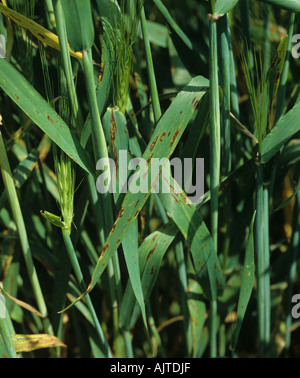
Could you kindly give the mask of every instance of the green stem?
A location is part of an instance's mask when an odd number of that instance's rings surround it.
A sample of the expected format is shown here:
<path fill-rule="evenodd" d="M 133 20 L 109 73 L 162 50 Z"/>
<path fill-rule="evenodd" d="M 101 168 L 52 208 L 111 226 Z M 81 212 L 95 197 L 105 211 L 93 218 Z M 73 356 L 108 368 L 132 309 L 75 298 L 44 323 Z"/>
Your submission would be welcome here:
<path fill-rule="evenodd" d="M 180 295 L 183 316 L 184 316 L 183 326 L 183 330 L 185 337 L 185 343 L 186 353 L 187 357 L 191 356 L 193 346 L 192 343 L 192 334 L 191 323 L 187 301 L 188 295 L 188 289 L 187 272 L 184 253 L 183 243 L 181 239 L 175 244 L 175 253 L 178 270 L 178 275 L 181 286 Z"/>
<path fill-rule="evenodd" d="M 211 233 L 215 249 L 218 251 L 218 195 L 220 179 L 220 155 L 221 151 L 220 140 L 220 106 L 219 93 L 218 70 L 217 36 L 217 25 L 215 20 L 210 20 L 210 49 L 209 66 L 210 72 L 209 76 L 210 80 L 209 102 L 210 124 L 210 181 L 211 203 Z M 211 303 L 211 319 L 210 342 L 210 357 L 216 357 L 217 349 L 217 303 L 216 298 L 212 298 Z"/>
<path fill-rule="evenodd" d="M 229 39 L 229 51 L 230 73 L 230 91 L 231 107 L 231 111 L 236 118 L 240 120 L 239 97 L 236 76 L 236 67 L 234 55 L 233 50 L 231 36 Z M 232 157 L 231 155 L 232 162 L 235 167 L 241 166 L 243 162 L 242 143 L 242 135 L 239 131 L 233 134 L 232 153 Z"/>
<path fill-rule="evenodd" d="M 295 13 L 291 13 L 288 31 L 288 46 L 287 50 L 286 57 L 282 73 L 280 83 L 278 90 L 277 101 L 276 108 L 275 123 L 284 115 L 284 112 L 286 96 L 287 83 L 290 65 L 290 60 L 292 43 L 292 39 L 294 31 L 295 17 Z"/>
<path fill-rule="evenodd" d="M 263 214 L 264 220 L 264 229 L 263 227 L 264 233 L 264 278 L 265 300 L 265 342 L 267 346 L 270 342 L 271 324 L 271 303 L 270 280 L 270 261 L 269 230 L 269 194 L 268 189 L 265 185 L 263 190 L 264 200 L 263 208 L 264 212 Z"/>
<path fill-rule="evenodd" d="M 74 82 L 73 77 L 73 73 L 69 51 L 69 48 L 67 34 L 63 12 L 61 2 L 61 0 L 54 0 L 54 7 L 56 26 L 57 31 L 59 39 L 60 49 L 63 66 L 64 71 L 68 90 L 68 94 L 72 111 L 72 116 L 74 117 L 77 133 L 79 135 L 83 124 L 83 120 L 78 103 L 76 91 Z"/>
<path fill-rule="evenodd" d="M 271 61 L 271 51 L 270 30 L 270 5 L 268 4 L 263 4 L 264 27 L 264 68 L 266 73 L 268 69 L 269 69 Z"/>
<path fill-rule="evenodd" d="M 228 62 L 230 62 L 230 55 L 229 42 L 231 38 L 230 33 L 228 15 L 223 16 L 218 23 L 218 34 L 220 42 L 220 84 L 223 90 L 223 100 L 221 105 L 222 113 L 221 112 L 222 120 L 222 173 L 225 177 L 231 170 L 231 141 L 230 118 L 231 94 L 230 83 L 231 85 L 231 78 L 230 71 L 228 68 Z"/>
<path fill-rule="evenodd" d="M 256 207 L 257 215 L 256 213 L 255 236 L 255 244 L 256 254 L 257 264 L 256 262 L 257 270 L 257 278 L 258 294 L 257 298 L 258 304 L 258 316 L 259 338 L 260 348 L 259 353 L 262 358 L 265 350 L 266 342 L 266 324 L 265 320 L 266 308 L 266 295 L 265 278 L 266 274 L 265 267 L 265 242 L 264 238 L 265 234 L 264 227 L 265 229 L 264 214 L 264 199 L 263 176 L 263 168 L 261 164 L 258 164 L 257 169 L 257 179 L 256 202 Z"/>
<path fill-rule="evenodd" d="M 87 291 L 84 281 L 83 275 L 73 246 L 68 230 L 64 229 L 63 228 L 62 233 L 63 237 L 70 261 L 72 266 L 77 280 L 80 286 L 80 288 L 83 292 Z M 102 345 L 104 349 L 104 357 L 112 357 L 106 340 L 105 339 L 104 335 L 92 302 L 88 293 L 85 296 L 86 302 L 92 317 L 94 324 Z"/>
<path fill-rule="evenodd" d="M 109 159 L 108 151 L 99 111 L 97 99 L 94 75 L 94 70 L 91 49 L 87 51 L 83 51 L 83 69 L 87 91 L 89 108 L 92 127 L 92 139 L 95 159 L 96 163 L 101 158 Z M 115 253 L 109 263 L 110 274 L 113 274 L 113 278 L 109 280 L 111 287 L 110 289 L 114 296 L 112 299 L 114 318 L 118 315 L 118 311 L 120 300 L 122 296 L 122 290 L 118 254 Z M 113 214 L 113 203 L 111 193 L 106 193 L 100 196 L 100 200 L 95 203 L 95 212 L 98 209 L 103 212 L 103 219 L 105 219 L 104 230 L 104 237 L 107 237 L 114 223 Z M 89 188 L 93 191 L 97 190 Z"/>
<path fill-rule="evenodd" d="M 231 96 L 231 74 L 229 69 L 228 71 L 228 62 L 230 62 L 230 47 L 231 37 L 230 33 L 228 15 L 224 15 L 218 23 L 218 34 L 220 42 L 220 84 L 223 90 L 223 100 L 221 105 L 222 137 L 221 144 L 222 152 L 221 150 L 222 158 L 222 176 L 225 177 L 230 173 L 232 164 L 231 159 L 231 135 L 230 118 Z M 226 269 L 227 258 L 229 253 L 231 238 L 231 227 L 230 227 L 232 216 L 231 211 L 232 207 L 231 194 L 231 188 L 226 188 L 226 193 L 225 195 L 227 199 L 224 205 L 223 223 L 224 235 L 222 265 L 223 269 Z"/>
<path fill-rule="evenodd" d="M 254 66 L 254 62 L 252 46 L 252 37 L 250 21 L 249 0 L 239 0 L 241 19 L 242 29 L 244 37 L 244 40 L 248 49 L 248 51 L 249 63 L 248 61 L 250 71 L 253 70 Z"/>
<path fill-rule="evenodd" d="M 130 331 L 126 330 L 124 330 L 124 336 L 125 346 L 126 350 L 127 358 L 134 358 L 134 355 L 132 345 L 131 335 Z"/>
<path fill-rule="evenodd" d="M 285 348 L 285 355 L 287 356 L 291 343 L 291 327 L 292 323 L 291 306 L 292 301 L 293 289 L 297 273 L 297 264 L 300 238 L 299 233 L 299 225 L 300 203 L 300 193 L 299 190 L 297 196 L 296 194 L 295 200 L 292 225 L 293 229 L 290 247 L 289 253 L 290 257 L 288 276 L 288 285 L 286 297 L 286 335 L 285 339 L 286 343 Z"/>
<path fill-rule="evenodd" d="M 19 201 L 15 186 L 4 143 L 1 131 L 0 132 L 0 157 L 1 171 L 9 203 L 17 230 L 23 254 L 29 278 L 31 283 L 38 308 L 42 315 L 45 317 L 44 324 L 45 331 L 49 334 L 53 335 L 53 330 L 50 322 L 47 316 L 47 309 L 46 305 L 32 257 L 32 254 L 24 221 Z"/>
<path fill-rule="evenodd" d="M 154 317 L 153 317 L 151 305 L 149 301 L 149 299 L 146 304 L 147 307 L 148 319 L 149 326 L 154 337 L 156 341 L 158 350 L 159 350 L 162 358 L 164 358 L 166 357 L 166 353 L 159 333 L 156 326 Z"/>
<path fill-rule="evenodd" d="M 210 303 L 210 357 L 214 359 L 217 355 L 217 300 L 211 300 Z"/>
<path fill-rule="evenodd" d="M 48 23 L 51 30 L 52 29 L 54 28 L 56 23 L 53 6 L 52 0 L 45 0 L 45 8 L 48 19 Z"/>
<path fill-rule="evenodd" d="M 89 107 L 92 126 L 92 136 L 94 152 L 95 159 L 96 163 L 100 158 L 108 158 L 108 153 L 107 146 L 99 112 L 97 100 L 96 91 L 94 72 L 92 57 L 91 48 L 87 51 L 83 51 L 83 68 L 87 93 Z"/>
<path fill-rule="evenodd" d="M 217 26 L 215 21 L 210 21 L 210 95 L 210 167 L 211 207 L 211 233 L 214 243 L 215 249 L 218 250 L 218 195 L 220 176 L 220 113 L 219 102 L 218 69 L 217 39 Z"/>
<path fill-rule="evenodd" d="M 148 75 L 150 90 L 153 106 L 154 113 L 155 123 L 157 123 L 161 116 L 161 111 L 156 81 L 153 63 L 150 44 L 147 31 L 146 17 L 145 15 L 144 6 L 141 11 L 141 25 L 143 36 L 144 41 L 146 58 Z"/>
<path fill-rule="evenodd" d="M 118 334 L 119 326 L 119 307 L 118 303 L 121 303 L 120 299 L 121 295 L 120 293 L 121 289 L 120 287 L 121 283 L 118 264 L 118 256 L 115 254 L 109 261 L 107 270 L 109 279 L 109 285 L 110 297 L 112 308 L 113 325 L 115 336 Z M 97 232 L 100 244 L 103 247 L 105 243 L 105 238 L 107 237 L 108 227 L 105 223 L 104 215 L 102 213 L 103 207 L 99 201 L 98 194 L 96 190 L 93 178 L 89 174 L 87 178 L 88 183 L 91 201 L 92 209 L 94 215 Z M 116 261 L 112 259 L 116 259 Z"/>

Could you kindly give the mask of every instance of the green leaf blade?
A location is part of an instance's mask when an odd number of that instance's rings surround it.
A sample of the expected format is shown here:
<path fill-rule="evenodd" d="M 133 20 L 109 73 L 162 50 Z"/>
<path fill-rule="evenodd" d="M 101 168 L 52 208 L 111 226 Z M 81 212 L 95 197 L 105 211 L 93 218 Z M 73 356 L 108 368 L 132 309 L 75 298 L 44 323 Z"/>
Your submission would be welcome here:
<path fill-rule="evenodd" d="M 284 9 L 294 12 L 300 12 L 300 1 L 298 0 L 259 0 L 262 2 Z"/>
<path fill-rule="evenodd" d="M 93 45 L 94 39 L 94 30 L 91 7 L 91 4 L 89 0 L 70 0 L 66 1 L 61 1 L 65 19 L 68 38 L 70 46 L 76 52 L 80 51 L 87 50 Z"/>
<path fill-rule="evenodd" d="M 287 142 L 300 130 L 299 118 L 300 116 L 300 103 L 296 103 L 292 109 L 284 116 L 277 123 L 268 134 L 264 139 L 262 145 L 262 151 L 261 158 L 263 163 L 267 163 L 281 148 Z"/>
<path fill-rule="evenodd" d="M 50 105 L 46 101 L 30 84 L 15 68 L 4 59 L 0 59 L 0 67 L 1 73 L 0 82 L 0 86 L 4 91 L 27 115 L 37 126 L 41 129 L 73 160 L 86 171 L 92 175 L 94 175 L 95 171 L 92 166 L 90 159 L 87 154 L 81 146 L 77 138 L 72 133 L 67 125 Z"/>
<path fill-rule="evenodd" d="M 249 235 L 246 248 L 246 252 L 243 271 L 242 276 L 242 283 L 239 297 L 237 313 L 237 320 L 231 346 L 233 350 L 235 349 L 242 324 L 246 311 L 251 295 L 254 283 L 255 270 L 254 259 L 254 250 L 253 227 L 255 219 L 255 215 L 254 213 L 251 223 L 250 228 Z"/>
<path fill-rule="evenodd" d="M 235 6 L 239 0 L 216 0 L 215 3 L 213 12 L 215 17 L 216 16 L 223 15 L 228 12 L 232 10 Z"/>

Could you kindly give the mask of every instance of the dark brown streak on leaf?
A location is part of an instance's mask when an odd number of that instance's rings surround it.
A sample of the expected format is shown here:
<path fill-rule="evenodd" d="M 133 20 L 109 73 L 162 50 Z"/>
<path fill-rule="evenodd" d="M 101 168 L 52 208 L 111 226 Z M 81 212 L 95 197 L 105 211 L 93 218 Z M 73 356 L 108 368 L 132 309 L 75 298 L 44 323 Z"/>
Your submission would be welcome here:
<path fill-rule="evenodd" d="M 160 141 L 161 143 L 164 138 L 166 134 L 164 131 L 160 138 Z"/>
<path fill-rule="evenodd" d="M 153 236 L 152 241 L 153 243 L 158 236 L 158 233 L 157 233 Z"/>
<path fill-rule="evenodd" d="M 54 123 L 53 119 L 48 115 L 47 114 L 47 119 L 52 123 Z"/>
<path fill-rule="evenodd" d="M 148 166 L 153 156 L 153 152 L 152 155 L 151 153 L 147 160 L 147 164 Z"/>
<path fill-rule="evenodd" d="M 118 218 L 122 218 L 124 212 L 124 208 L 122 205 L 119 212 Z"/>
<path fill-rule="evenodd" d="M 180 128 L 178 128 L 175 133 L 173 137 L 172 138 L 170 145 L 170 147 L 171 149 L 174 144 L 180 131 Z"/>
<path fill-rule="evenodd" d="M 114 232 L 117 225 L 117 222 L 115 222 L 111 230 L 111 234 L 112 233 Z"/>
<path fill-rule="evenodd" d="M 157 243 L 153 246 L 155 247 L 152 247 L 147 256 L 146 261 L 150 260 L 149 259 L 153 254 L 158 245 L 158 243 Z"/>
<path fill-rule="evenodd" d="M 157 136 L 152 143 L 150 147 L 150 151 L 152 151 L 157 141 L 158 137 L 159 136 Z"/>
<path fill-rule="evenodd" d="M 100 72 L 98 80 L 98 84 L 101 84 L 104 74 L 105 66 L 106 62 L 103 62 L 101 65 Z"/>
<path fill-rule="evenodd" d="M 175 194 L 172 193 L 172 196 L 175 201 L 175 202 L 179 204 L 180 202 Z"/>
<path fill-rule="evenodd" d="M 21 23 L 22 21 L 14 15 L 9 14 L 9 15 L 6 16 L 16 21 L 18 22 L 16 23 Z"/>
<path fill-rule="evenodd" d="M 195 102 L 193 106 L 193 112 L 194 112 L 199 102 L 199 100 L 195 101 Z"/>
<path fill-rule="evenodd" d="M 276 63 L 278 58 L 278 52 L 277 50 L 276 55 L 268 71 L 271 71 Z"/>
<path fill-rule="evenodd" d="M 107 244 L 106 242 L 101 253 L 100 259 L 101 258 L 104 256 L 104 255 L 109 246 L 108 242 Z"/>

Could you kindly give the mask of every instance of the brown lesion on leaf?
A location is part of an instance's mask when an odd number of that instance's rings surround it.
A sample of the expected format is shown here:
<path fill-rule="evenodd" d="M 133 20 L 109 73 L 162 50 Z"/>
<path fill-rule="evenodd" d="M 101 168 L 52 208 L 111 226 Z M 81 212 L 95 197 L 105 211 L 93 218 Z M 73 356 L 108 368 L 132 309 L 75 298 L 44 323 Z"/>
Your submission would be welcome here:
<path fill-rule="evenodd" d="M 151 242 L 154 242 L 157 237 L 158 237 L 158 233 L 156 233 L 153 237 Z"/>
<path fill-rule="evenodd" d="M 124 212 L 124 208 L 122 205 L 119 212 L 118 218 L 122 218 Z"/>
<path fill-rule="evenodd" d="M 194 102 L 193 108 L 193 112 L 194 112 L 199 102 L 199 100 L 198 100 Z"/>
<path fill-rule="evenodd" d="M 166 132 L 163 132 L 163 133 L 160 138 L 160 142 L 162 142 L 166 134 Z"/>
<path fill-rule="evenodd" d="M 15 20 L 18 24 L 22 23 L 22 19 L 21 21 L 19 18 L 12 14 L 7 14 L 7 16 L 11 19 Z"/>
<path fill-rule="evenodd" d="M 158 137 L 159 136 L 157 136 L 152 143 L 150 147 L 150 151 L 152 151 L 157 141 Z"/>
<path fill-rule="evenodd" d="M 170 144 L 170 147 L 171 149 L 174 144 L 177 138 L 180 131 L 180 128 L 178 128 L 173 136 Z"/>
<path fill-rule="evenodd" d="M 150 250 L 146 258 L 146 261 L 150 260 L 149 259 L 153 254 L 158 245 L 158 243 L 156 243 Z"/>
<path fill-rule="evenodd" d="M 104 73 L 106 62 L 104 61 L 101 65 L 100 71 L 98 79 L 98 84 L 102 84 L 101 83 L 103 79 Z"/>
<path fill-rule="evenodd" d="M 174 200 L 178 205 L 180 202 L 174 193 L 173 195 L 172 193 L 172 196 Z"/>
<path fill-rule="evenodd" d="M 268 71 L 271 71 L 272 70 L 274 66 L 277 62 L 278 57 L 279 57 L 278 50 L 277 50 L 275 58 L 274 58 L 270 67 Z M 279 58 L 279 62 L 281 61 L 281 58 Z"/>
<path fill-rule="evenodd" d="M 104 255 L 109 246 L 109 244 L 107 243 L 105 243 L 102 251 L 101 254 L 100 258 L 102 258 Z"/>
<path fill-rule="evenodd" d="M 165 180 L 169 185 L 172 192 L 171 194 L 174 199 L 176 203 L 180 203 L 180 200 L 178 198 L 179 195 L 184 201 L 186 205 L 190 208 L 192 208 L 192 207 L 189 202 L 188 202 L 186 193 L 182 190 L 177 192 L 173 185 L 170 184 L 165 178 Z"/>
<path fill-rule="evenodd" d="M 112 233 L 115 231 L 117 224 L 117 222 L 115 222 L 111 230 L 111 234 Z"/>
<path fill-rule="evenodd" d="M 185 201 L 186 205 L 190 207 L 191 209 L 191 205 L 190 205 L 187 200 L 187 196 L 185 192 L 183 191 L 180 193 L 179 194 L 184 201 Z"/>
<path fill-rule="evenodd" d="M 48 115 L 47 114 L 47 119 L 52 123 L 54 123 L 53 119 Z"/>
<path fill-rule="evenodd" d="M 148 166 L 153 156 L 153 153 L 151 154 L 150 155 L 147 159 L 147 164 Z"/>

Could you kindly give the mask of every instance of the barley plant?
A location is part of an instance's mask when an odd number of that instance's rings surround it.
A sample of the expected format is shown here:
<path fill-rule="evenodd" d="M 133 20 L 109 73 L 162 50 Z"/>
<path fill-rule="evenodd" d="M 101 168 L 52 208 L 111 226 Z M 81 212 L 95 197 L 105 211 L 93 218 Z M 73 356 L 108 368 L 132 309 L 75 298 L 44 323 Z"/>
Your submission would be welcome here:
<path fill-rule="evenodd" d="M 0 356 L 14 358 L 87 358 L 171 358 L 175 357 L 282 358 L 300 357 L 300 284 L 299 275 L 300 149 L 299 42 L 299 0 L 2 0 L 0 8 Z M 160 163 L 154 179 L 148 177 L 158 158 Z M 182 165 L 166 165 L 173 158 Z"/>

